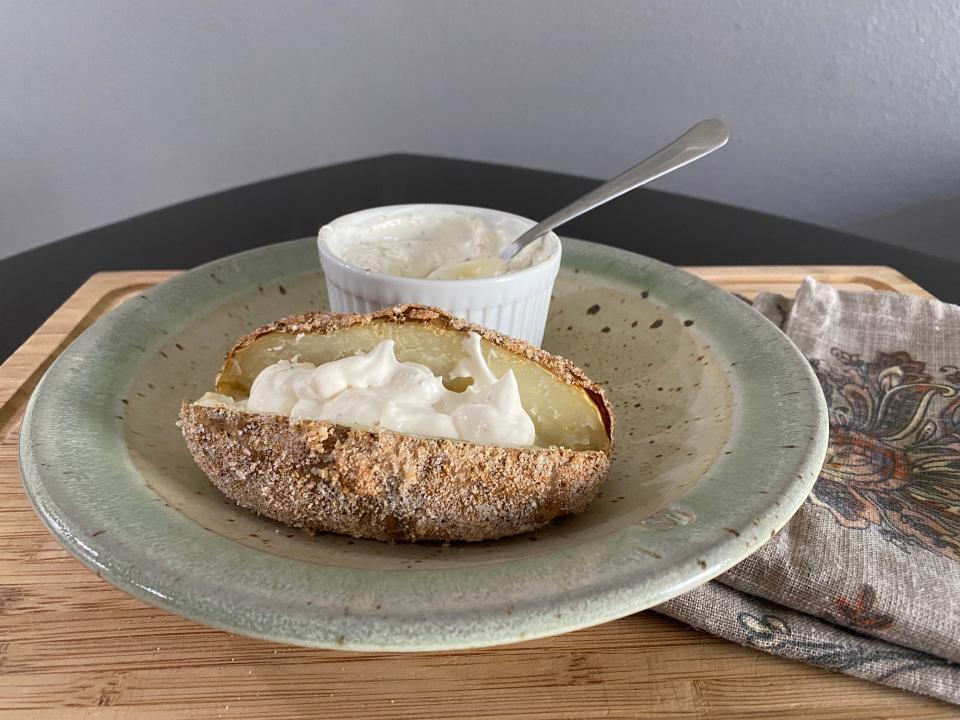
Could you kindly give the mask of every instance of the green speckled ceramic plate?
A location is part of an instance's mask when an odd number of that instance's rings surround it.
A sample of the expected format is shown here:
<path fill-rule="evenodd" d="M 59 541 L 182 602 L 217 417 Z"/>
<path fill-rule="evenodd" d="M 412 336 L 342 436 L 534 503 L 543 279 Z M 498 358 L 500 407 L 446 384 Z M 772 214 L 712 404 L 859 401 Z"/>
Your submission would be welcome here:
<path fill-rule="evenodd" d="M 617 449 L 603 494 L 581 515 L 532 534 L 481 544 L 389 544 L 330 535 L 313 536 L 252 515 L 227 501 L 195 466 L 174 423 L 181 400 L 195 398 L 211 387 L 225 351 L 240 334 L 277 317 L 327 305 L 313 238 L 234 255 L 186 273 L 132 299 L 84 333 L 52 365 L 30 401 L 21 433 L 21 465 L 26 488 L 42 518 L 67 549 L 113 584 L 149 603 L 204 623 L 244 634 L 303 645 L 371 650 L 453 649 L 491 645 L 569 631 L 640 611 L 703 583 L 749 554 L 778 530 L 804 500 L 818 472 L 827 443 L 826 412 L 818 384 L 803 357 L 779 331 L 739 299 L 676 268 L 634 254 L 567 239 L 543 347 L 571 359 L 608 388 L 617 416 Z"/>

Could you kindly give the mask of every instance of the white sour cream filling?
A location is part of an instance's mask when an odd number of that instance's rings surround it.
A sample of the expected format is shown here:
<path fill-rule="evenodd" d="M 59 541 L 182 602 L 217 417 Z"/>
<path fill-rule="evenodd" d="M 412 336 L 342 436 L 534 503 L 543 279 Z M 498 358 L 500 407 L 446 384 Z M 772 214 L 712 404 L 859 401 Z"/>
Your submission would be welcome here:
<path fill-rule="evenodd" d="M 423 364 L 397 361 L 393 340 L 384 340 L 370 351 L 317 366 L 303 362 L 280 361 L 263 369 L 255 379 L 246 405 L 247 409 L 305 419 L 323 420 L 368 428 L 382 428 L 413 435 L 450 438 L 483 444 L 523 446 L 534 444 L 535 426 L 521 404 L 518 385 L 511 369 L 497 380 L 483 357 L 478 334 L 470 332 L 463 344 L 466 355 L 451 372 L 451 378 L 468 377 L 474 381 L 464 392 L 454 392 L 444 387 L 442 380 Z"/>

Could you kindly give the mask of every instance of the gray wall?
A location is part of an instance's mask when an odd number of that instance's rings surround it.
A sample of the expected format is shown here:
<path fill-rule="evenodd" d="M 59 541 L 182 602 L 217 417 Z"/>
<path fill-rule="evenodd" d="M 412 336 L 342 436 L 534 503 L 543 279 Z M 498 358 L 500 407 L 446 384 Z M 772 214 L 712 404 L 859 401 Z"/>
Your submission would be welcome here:
<path fill-rule="evenodd" d="M 704 116 L 725 118 L 734 136 L 725 150 L 658 183 L 664 188 L 959 255 L 960 198 L 960 6 L 953 0 L 873 2 L 862 0 L 674 0 L 639 2 L 410 0 L 295 2 L 102 0 L 91 2 L 0 0 L 0 256 L 190 197 L 305 168 L 390 151 L 410 151 L 491 160 L 601 177 L 616 173 Z"/>

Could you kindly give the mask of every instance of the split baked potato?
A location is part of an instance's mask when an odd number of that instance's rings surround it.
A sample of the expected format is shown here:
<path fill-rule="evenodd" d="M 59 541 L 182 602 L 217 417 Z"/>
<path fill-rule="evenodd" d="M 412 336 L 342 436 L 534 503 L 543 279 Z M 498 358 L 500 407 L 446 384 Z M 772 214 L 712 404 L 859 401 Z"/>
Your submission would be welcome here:
<path fill-rule="evenodd" d="M 179 424 L 195 461 L 221 491 L 242 506 L 289 525 L 382 540 L 481 540 L 498 538 L 535 529 L 562 515 L 580 512 L 594 498 L 607 472 L 612 442 L 613 416 L 602 389 L 569 361 L 491 330 L 475 326 L 434 308 L 405 304 L 365 315 L 315 312 L 283 319 L 248 333 L 229 351 L 213 392 L 182 406 Z M 317 365 L 370 350 L 383 339 L 394 339 L 398 361 L 414 361 L 429 367 L 449 389 L 461 392 L 470 381 L 448 375 L 463 354 L 463 339 L 471 330 L 480 336 L 483 355 L 497 377 L 512 368 L 524 407 L 536 427 L 535 445 L 522 447 L 484 445 L 449 439 L 424 437 L 250 411 L 243 406 L 254 379 L 267 365 L 297 357 Z"/>

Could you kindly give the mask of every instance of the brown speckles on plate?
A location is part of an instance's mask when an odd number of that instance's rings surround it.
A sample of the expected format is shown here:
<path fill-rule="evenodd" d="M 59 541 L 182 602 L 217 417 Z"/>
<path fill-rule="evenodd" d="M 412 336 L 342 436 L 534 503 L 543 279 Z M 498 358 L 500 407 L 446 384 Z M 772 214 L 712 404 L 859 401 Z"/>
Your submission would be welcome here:
<path fill-rule="evenodd" d="M 663 324 L 663 320 L 659 318 L 653 321 L 650 325 L 650 329 L 655 329 L 660 328 Z"/>
<path fill-rule="evenodd" d="M 278 284 L 278 289 L 281 295 L 285 295 L 287 294 L 287 290 L 281 283 L 279 286 Z"/>
<path fill-rule="evenodd" d="M 662 559 L 662 555 L 654 551 L 647 548 L 641 546 L 637 546 L 636 549 L 643 554 L 658 560 Z"/>
<path fill-rule="evenodd" d="M 691 327 L 694 323 L 694 321 L 690 319 L 686 319 L 688 320 L 684 320 L 683 325 L 686 327 Z"/>
<path fill-rule="evenodd" d="M 609 333 L 611 330 L 612 329 L 608 326 L 604 326 L 600 331 L 602 333 Z"/>
<path fill-rule="evenodd" d="M 595 315 L 599 313 L 602 307 L 598 304 L 594 304 L 587 308 L 586 313 L 588 315 Z"/>

